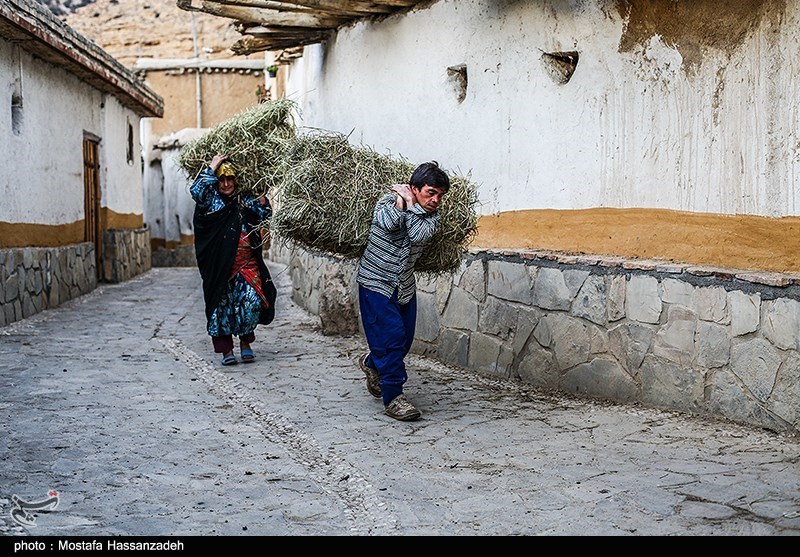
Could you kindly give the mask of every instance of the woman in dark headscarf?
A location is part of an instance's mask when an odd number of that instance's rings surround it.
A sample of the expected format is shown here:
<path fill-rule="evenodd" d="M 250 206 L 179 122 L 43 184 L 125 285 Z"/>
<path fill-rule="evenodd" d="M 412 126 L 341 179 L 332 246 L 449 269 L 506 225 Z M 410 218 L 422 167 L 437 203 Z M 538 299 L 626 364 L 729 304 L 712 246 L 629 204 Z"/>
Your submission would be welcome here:
<path fill-rule="evenodd" d="M 255 358 L 251 345 L 255 339 L 254 331 L 258 324 L 268 324 L 273 320 L 276 291 L 262 254 L 261 224 L 271 218 L 272 210 L 266 194 L 256 197 L 244 192 L 237 192 L 235 170 L 225 155 L 216 154 L 208 166 L 200 172 L 190 188 L 191 194 L 196 204 L 194 214 L 195 251 L 203 285 L 208 334 L 212 337 L 215 352 L 223 355 L 221 364 L 232 365 L 238 362 L 234 353 L 233 336 L 239 337 L 241 358 L 242 362 L 252 362 Z"/>

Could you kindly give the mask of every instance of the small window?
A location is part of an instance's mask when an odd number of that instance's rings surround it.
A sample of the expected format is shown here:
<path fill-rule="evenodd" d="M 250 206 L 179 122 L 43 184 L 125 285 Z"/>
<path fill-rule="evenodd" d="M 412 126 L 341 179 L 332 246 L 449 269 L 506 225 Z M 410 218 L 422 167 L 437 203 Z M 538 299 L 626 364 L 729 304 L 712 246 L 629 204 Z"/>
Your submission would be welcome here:
<path fill-rule="evenodd" d="M 132 124 L 128 120 L 127 133 L 127 150 L 126 157 L 128 165 L 132 165 L 134 161 L 134 137 Z"/>
<path fill-rule="evenodd" d="M 12 95 L 11 104 L 12 130 L 15 135 L 19 135 L 22 133 L 23 117 L 23 101 L 21 95 L 14 94 Z"/>

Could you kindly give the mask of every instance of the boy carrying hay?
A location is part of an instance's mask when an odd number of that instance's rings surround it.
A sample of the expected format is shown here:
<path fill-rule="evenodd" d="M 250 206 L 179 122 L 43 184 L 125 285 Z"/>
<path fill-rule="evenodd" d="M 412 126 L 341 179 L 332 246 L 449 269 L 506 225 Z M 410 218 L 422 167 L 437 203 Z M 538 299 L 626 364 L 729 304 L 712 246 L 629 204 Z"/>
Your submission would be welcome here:
<path fill-rule="evenodd" d="M 299 246 L 316 253 L 334 254 L 356 261 L 362 256 L 365 249 L 376 202 L 391 191 L 391 184 L 405 183 L 419 164 L 413 164 L 402 157 L 381 154 L 366 146 L 350 144 L 347 135 L 321 130 L 307 130 L 288 143 L 285 154 L 279 158 L 281 181 L 274 186 L 271 197 L 275 211 L 269 226 L 275 240 L 290 246 Z M 477 184 L 455 171 L 448 173 L 452 188 L 439 208 L 440 222 L 436 232 L 415 264 L 415 271 L 428 276 L 438 276 L 455 273 L 461 266 L 466 248 L 477 231 Z"/>
<path fill-rule="evenodd" d="M 439 207 L 443 197 L 450 190 L 450 180 L 436 161 L 420 164 L 413 172 L 408 184 L 397 184 L 375 204 L 366 247 L 358 262 L 357 280 L 359 292 L 359 308 L 369 351 L 358 360 L 365 375 L 368 392 L 376 398 L 382 398 L 387 416 L 403 421 L 417 420 L 422 414 L 405 397 L 403 390 L 407 375 L 404 359 L 411 347 L 414 338 L 416 319 L 416 299 L 415 265 L 440 225 Z"/>

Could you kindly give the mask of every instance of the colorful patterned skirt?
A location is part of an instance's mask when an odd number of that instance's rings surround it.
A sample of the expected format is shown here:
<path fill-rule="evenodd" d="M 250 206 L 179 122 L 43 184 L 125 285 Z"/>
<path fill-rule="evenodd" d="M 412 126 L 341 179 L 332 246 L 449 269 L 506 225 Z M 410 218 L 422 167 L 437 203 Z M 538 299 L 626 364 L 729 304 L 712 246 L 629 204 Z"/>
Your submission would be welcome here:
<path fill-rule="evenodd" d="M 253 332 L 258 324 L 261 307 L 268 308 L 269 304 L 265 298 L 260 274 L 253 250 L 258 248 L 253 248 L 250 244 L 248 235 L 243 231 L 240 236 L 237 252 L 228 283 L 228 287 L 226 292 L 215 309 L 208 323 L 208 333 L 212 336 L 222 336 L 231 335 L 240 336 Z"/>

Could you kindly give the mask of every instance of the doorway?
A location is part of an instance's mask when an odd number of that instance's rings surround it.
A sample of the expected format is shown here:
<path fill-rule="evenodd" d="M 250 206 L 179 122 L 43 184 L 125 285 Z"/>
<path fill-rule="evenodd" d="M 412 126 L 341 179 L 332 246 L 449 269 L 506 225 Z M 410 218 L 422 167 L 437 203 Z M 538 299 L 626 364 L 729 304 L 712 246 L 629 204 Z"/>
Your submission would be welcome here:
<path fill-rule="evenodd" d="M 100 219 L 100 177 L 99 150 L 100 138 L 92 135 L 85 133 L 83 143 L 84 189 L 85 208 L 84 231 L 84 241 L 92 242 L 95 247 L 96 272 L 98 281 L 103 280 L 102 249 L 102 233 Z"/>

